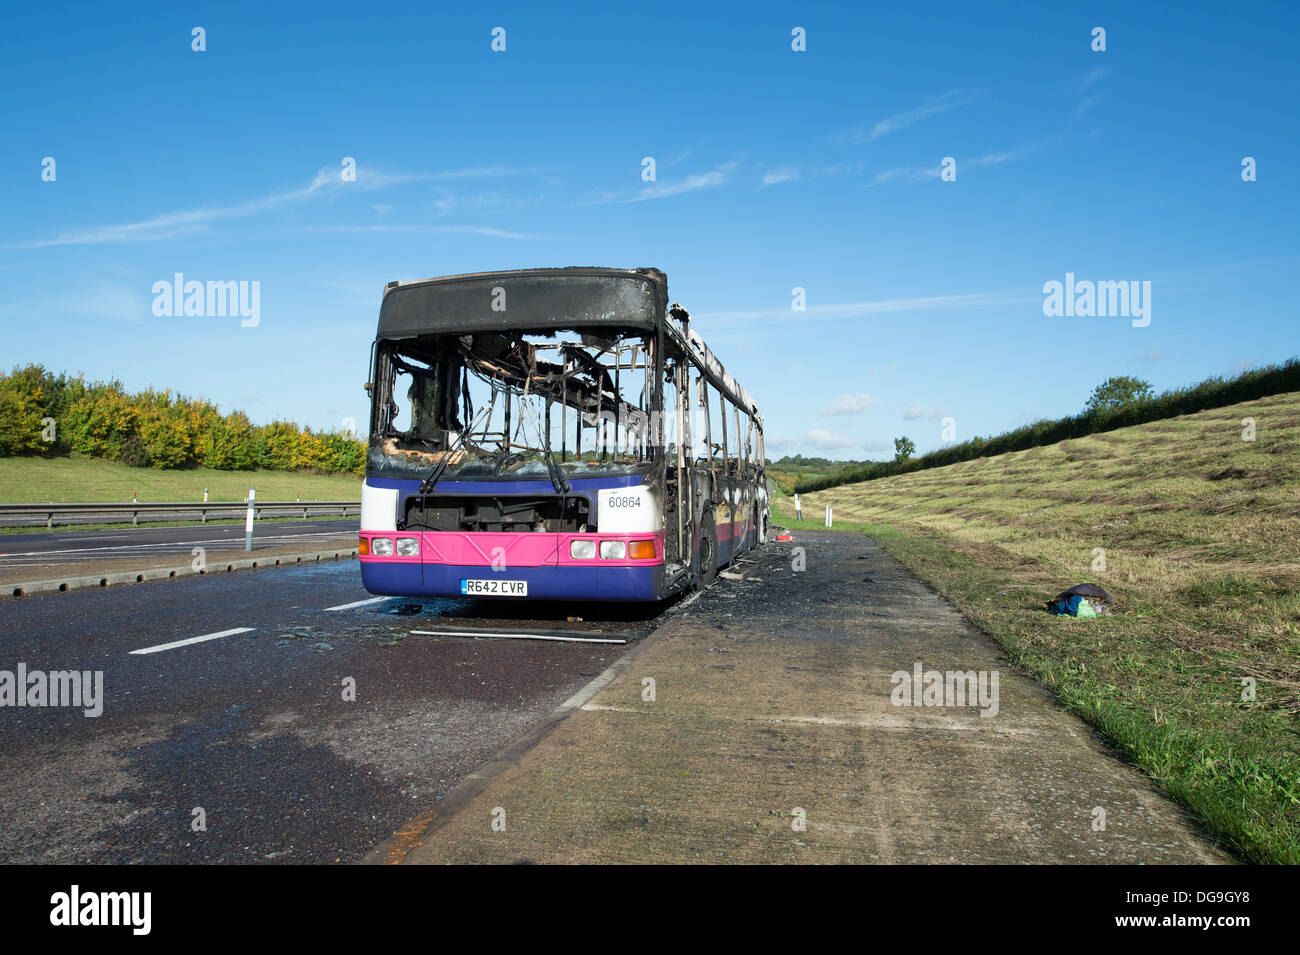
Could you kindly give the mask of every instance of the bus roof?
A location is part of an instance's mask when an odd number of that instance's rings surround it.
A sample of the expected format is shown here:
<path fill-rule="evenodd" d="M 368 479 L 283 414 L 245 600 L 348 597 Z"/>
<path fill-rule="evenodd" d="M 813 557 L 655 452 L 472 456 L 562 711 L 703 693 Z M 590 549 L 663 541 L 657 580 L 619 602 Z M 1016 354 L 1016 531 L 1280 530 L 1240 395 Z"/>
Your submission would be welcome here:
<path fill-rule="evenodd" d="M 667 279 L 659 269 L 619 269 L 588 267 L 572 267 L 475 273 L 393 283 L 386 286 L 380 312 L 377 337 L 381 339 L 404 338 L 430 334 L 458 334 L 516 328 L 573 328 L 614 324 L 653 331 L 663 320 L 667 305 Z"/>
<path fill-rule="evenodd" d="M 594 267 L 569 267 L 472 273 L 392 283 L 385 286 L 376 339 L 387 340 L 439 334 L 464 334 L 523 328 L 540 329 L 614 325 L 653 331 L 662 326 L 678 350 L 691 354 L 715 386 L 761 423 L 762 418 L 752 398 L 724 368 L 693 329 L 684 328 L 668 320 L 667 276 L 658 268 L 621 269 Z"/>

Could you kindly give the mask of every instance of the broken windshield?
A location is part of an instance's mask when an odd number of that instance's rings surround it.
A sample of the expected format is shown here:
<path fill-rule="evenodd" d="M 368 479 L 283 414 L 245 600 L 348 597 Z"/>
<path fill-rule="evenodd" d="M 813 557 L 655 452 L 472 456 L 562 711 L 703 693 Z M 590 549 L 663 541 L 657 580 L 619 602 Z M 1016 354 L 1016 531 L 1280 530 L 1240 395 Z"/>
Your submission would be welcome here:
<path fill-rule="evenodd" d="M 653 339 L 642 330 L 601 329 L 541 331 L 507 330 L 460 335 L 433 335 L 379 343 L 369 461 L 372 473 L 396 472 L 425 478 L 436 472 L 439 480 L 513 479 L 546 480 L 628 472 L 653 461 L 661 415 L 655 414 Z"/>

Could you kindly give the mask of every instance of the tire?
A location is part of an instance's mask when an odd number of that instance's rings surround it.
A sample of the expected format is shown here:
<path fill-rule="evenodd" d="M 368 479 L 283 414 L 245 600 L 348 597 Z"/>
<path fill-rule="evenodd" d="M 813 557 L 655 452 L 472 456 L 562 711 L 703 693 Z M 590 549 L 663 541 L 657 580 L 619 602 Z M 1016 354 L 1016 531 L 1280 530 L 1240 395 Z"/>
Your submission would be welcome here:
<path fill-rule="evenodd" d="M 695 589 L 702 590 L 710 585 L 716 579 L 717 571 L 718 541 L 716 527 L 712 511 L 703 514 L 699 549 L 697 553 L 697 562 L 698 570 L 695 583 Z"/>

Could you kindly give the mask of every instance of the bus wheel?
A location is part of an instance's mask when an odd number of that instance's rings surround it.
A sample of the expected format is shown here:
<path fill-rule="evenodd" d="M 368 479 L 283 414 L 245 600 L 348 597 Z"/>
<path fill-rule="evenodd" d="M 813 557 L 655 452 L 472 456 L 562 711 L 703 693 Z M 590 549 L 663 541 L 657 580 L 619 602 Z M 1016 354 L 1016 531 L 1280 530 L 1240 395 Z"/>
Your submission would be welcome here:
<path fill-rule="evenodd" d="M 697 590 L 702 590 L 711 584 L 716 577 L 717 571 L 718 543 L 717 532 L 712 512 L 707 512 L 703 515 L 698 556 L 699 566 L 695 586 Z"/>

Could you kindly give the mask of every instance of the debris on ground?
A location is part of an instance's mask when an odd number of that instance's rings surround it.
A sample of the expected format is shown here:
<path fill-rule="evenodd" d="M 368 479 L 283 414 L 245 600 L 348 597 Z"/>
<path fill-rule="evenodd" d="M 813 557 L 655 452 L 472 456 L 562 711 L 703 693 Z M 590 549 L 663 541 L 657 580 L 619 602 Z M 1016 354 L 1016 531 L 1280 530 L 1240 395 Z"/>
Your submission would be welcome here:
<path fill-rule="evenodd" d="M 1083 618 L 1111 615 L 1112 598 L 1105 590 L 1094 584 L 1080 584 L 1058 594 L 1047 603 L 1047 611 L 1056 615 L 1066 615 Z"/>

